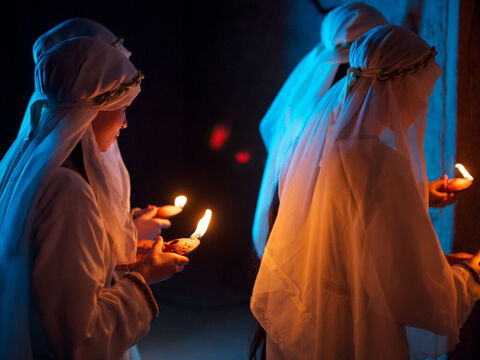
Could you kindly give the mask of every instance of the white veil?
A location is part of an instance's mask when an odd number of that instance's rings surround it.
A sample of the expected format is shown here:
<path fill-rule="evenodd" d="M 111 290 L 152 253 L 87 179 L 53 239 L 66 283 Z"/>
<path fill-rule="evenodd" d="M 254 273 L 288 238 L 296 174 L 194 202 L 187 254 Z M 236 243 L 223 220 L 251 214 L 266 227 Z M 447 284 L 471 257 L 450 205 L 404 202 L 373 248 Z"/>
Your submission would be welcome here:
<path fill-rule="evenodd" d="M 129 59 L 132 53 L 124 47 L 124 39 L 115 35 L 107 28 L 101 24 L 89 19 L 81 18 L 73 18 L 62 22 L 39 37 L 34 44 L 33 49 L 33 57 L 35 65 L 42 54 L 60 42 L 77 37 L 90 37 L 103 40 L 117 49 Z M 124 199 L 126 205 L 130 210 L 130 193 L 131 189 L 130 178 L 128 171 L 123 161 L 117 141 L 115 141 L 106 152 L 102 152 L 101 156 L 105 157 L 105 161 L 115 173 L 112 180 L 118 191 Z M 33 103 L 39 93 L 33 92 L 30 102 Z M 31 107 L 27 107 L 28 112 Z"/>
<path fill-rule="evenodd" d="M 303 58 L 290 75 L 271 105 L 260 124 L 260 132 L 268 153 L 258 199 L 252 232 L 253 240 L 258 256 L 262 256 L 269 231 L 268 215 L 280 175 L 289 161 L 299 135 L 322 97 L 331 86 L 340 64 L 348 63 L 348 55 L 350 44 L 360 36 L 373 27 L 387 23 L 386 19 L 373 7 L 360 3 L 353 3 L 339 6 L 328 13 L 322 23 L 321 30 L 321 41 Z"/>
<path fill-rule="evenodd" d="M 423 144 L 429 96 L 440 73 L 440 67 L 433 59 L 434 51 L 415 34 L 397 26 L 383 25 L 370 30 L 351 46 L 349 77 L 325 94 L 325 104 L 336 112 L 327 111 L 318 119 L 317 129 L 332 127 L 325 145 L 325 132 L 305 130 L 301 135 L 286 175 L 278 215 L 267 244 L 251 299 L 251 310 L 283 357 L 290 359 L 377 358 L 404 359 L 418 352 L 414 347 L 421 343 L 423 356 L 437 356 L 456 343 L 459 329 L 468 314 L 457 311 L 458 301 L 453 272 L 445 259 L 428 215 L 425 166 Z M 407 338 L 407 327 L 417 328 L 417 344 Z"/>
<path fill-rule="evenodd" d="M 85 37 L 90 37 L 103 40 L 119 50 L 129 59 L 132 53 L 124 47 L 124 39 L 115 35 L 107 28 L 101 24 L 91 20 L 83 18 L 72 18 L 59 24 L 38 38 L 33 47 L 33 57 L 35 64 L 43 53 L 60 42 L 63 41 L 80 36 Z"/>
<path fill-rule="evenodd" d="M 5 358 L 31 359 L 29 320 L 29 294 L 32 229 L 33 218 L 42 188 L 47 184 L 54 169 L 61 165 L 81 140 L 86 173 L 101 212 L 109 238 L 119 263 L 131 262 L 135 257 L 136 247 L 136 232 L 123 197 L 110 184 L 112 176 L 111 171 L 96 143 L 91 124 L 98 112 L 119 109 L 130 104 L 140 91 L 141 74 L 122 53 L 103 40 L 81 37 L 64 40 L 43 52 L 37 60 L 35 71 L 35 91 L 17 137 L 0 164 L 0 349 Z"/>

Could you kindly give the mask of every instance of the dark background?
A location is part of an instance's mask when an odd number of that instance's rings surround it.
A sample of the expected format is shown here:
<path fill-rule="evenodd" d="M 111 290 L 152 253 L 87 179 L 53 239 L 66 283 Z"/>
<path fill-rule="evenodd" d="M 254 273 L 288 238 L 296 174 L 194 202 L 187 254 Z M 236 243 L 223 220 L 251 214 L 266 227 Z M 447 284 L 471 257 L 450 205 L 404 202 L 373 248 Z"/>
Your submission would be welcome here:
<path fill-rule="evenodd" d="M 159 300 L 192 307 L 209 308 L 248 302 L 256 270 L 256 258 L 252 250 L 250 233 L 259 185 L 266 154 L 258 130 L 260 120 L 293 66 L 318 40 L 318 26 L 320 15 L 311 2 L 304 0 L 302 6 L 308 13 L 307 19 L 315 30 L 307 35 L 292 29 L 289 13 L 296 10 L 290 1 L 193 1 L 118 1 L 114 2 L 96 1 L 69 2 L 63 1 L 8 1 L 4 8 L 2 59 L 2 130 L 0 134 L 0 155 L 4 154 L 15 137 L 33 87 L 33 64 L 31 48 L 37 37 L 59 23 L 71 17 L 86 17 L 101 23 L 125 40 L 125 45 L 133 54 L 130 61 L 145 73 L 142 92 L 128 111 L 128 129 L 122 132 L 119 143 L 132 180 L 132 206 L 171 204 L 177 194 L 186 194 L 189 201 L 183 213 L 173 219 L 173 227 L 163 233 L 165 240 L 190 235 L 206 207 L 213 210 L 212 221 L 199 249 L 191 255 L 191 265 L 171 280 L 155 286 L 154 290 Z M 221 150 L 215 151 L 209 148 L 210 135 L 216 123 L 231 127 L 231 135 Z M 252 157 L 248 163 L 240 164 L 235 159 L 236 151 L 249 151 Z M 298 54 L 292 54 L 292 42 L 297 50 Z"/>

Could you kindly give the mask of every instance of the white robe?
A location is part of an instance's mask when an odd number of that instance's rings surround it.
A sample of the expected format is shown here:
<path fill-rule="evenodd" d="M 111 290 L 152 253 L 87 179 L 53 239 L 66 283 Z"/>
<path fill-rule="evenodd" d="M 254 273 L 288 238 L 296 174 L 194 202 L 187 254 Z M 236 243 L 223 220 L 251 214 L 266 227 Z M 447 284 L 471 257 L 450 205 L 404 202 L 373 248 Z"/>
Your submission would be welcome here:
<path fill-rule="evenodd" d="M 107 359 L 130 358 L 136 350 L 125 352 L 133 346 L 148 332 L 152 315 L 144 295 L 134 283 L 127 279 L 121 279 L 112 286 L 112 278 L 116 261 L 110 240 L 101 219 L 95 197 L 89 185 L 78 173 L 63 167 L 56 169 L 50 181 L 43 190 L 35 216 L 33 253 L 34 257 L 31 274 L 32 308 L 32 345 L 35 355 L 74 359 Z"/>
<path fill-rule="evenodd" d="M 408 160 L 376 139 L 339 140 L 319 174 L 313 194 L 312 203 L 303 229 L 288 229 L 289 214 L 280 210 L 265 252 L 252 296 L 252 311 L 267 332 L 267 359 L 409 359 L 409 354 L 406 327 L 414 327 L 438 334 L 452 334 L 464 323 L 480 293 L 480 287 L 465 269 L 457 266 L 451 267 L 446 262 L 426 210 L 413 181 L 408 175 Z"/>

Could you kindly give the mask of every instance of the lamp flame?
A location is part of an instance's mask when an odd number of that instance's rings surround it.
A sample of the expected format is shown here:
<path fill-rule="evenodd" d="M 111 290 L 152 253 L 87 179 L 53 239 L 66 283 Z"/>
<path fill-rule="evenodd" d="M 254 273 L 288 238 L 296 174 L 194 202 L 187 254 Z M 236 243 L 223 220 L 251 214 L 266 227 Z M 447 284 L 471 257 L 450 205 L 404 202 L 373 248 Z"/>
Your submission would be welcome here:
<path fill-rule="evenodd" d="M 462 164 L 458 163 L 456 165 L 455 163 L 455 168 L 459 170 L 463 177 L 470 180 L 473 180 L 473 178 L 470 174 L 465 168 Z"/>
<path fill-rule="evenodd" d="M 175 206 L 180 207 L 184 207 L 187 201 L 187 197 L 183 195 L 181 195 L 176 197 L 174 202 Z"/>
<path fill-rule="evenodd" d="M 211 220 L 212 212 L 209 208 L 205 212 L 204 216 L 200 219 L 197 225 L 195 232 L 189 237 L 193 238 L 200 239 L 205 233 L 208 227 L 210 220 Z"/>

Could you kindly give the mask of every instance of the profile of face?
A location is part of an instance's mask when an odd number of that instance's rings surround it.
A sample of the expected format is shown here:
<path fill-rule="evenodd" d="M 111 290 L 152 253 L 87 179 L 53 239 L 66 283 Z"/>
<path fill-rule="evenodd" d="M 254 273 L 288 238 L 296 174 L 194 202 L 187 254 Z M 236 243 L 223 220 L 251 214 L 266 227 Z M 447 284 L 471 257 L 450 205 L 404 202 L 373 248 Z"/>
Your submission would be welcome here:
<path fill-rule="evenodd" d="M 398 113 L 401 120 L 402 131 L 406 133 L 412 123 L 416 121 L 419 116 L 425 118 L 428 110 L 429 100 L 435 84 L 438 78 L 441 74 L 441 68 L 435 60 L 428 65 L 428 66 L 409 76 L 399 79 L 397 93 L 402 95 L 401 101 L 402 107 L 398 109 Z"/>
<path fill-rule="evenodd" d="M 99 149 L 102 152 L 106 152 L 117 139 L 121 129 L 127 128 L 126 107 L 123 108 L 111 111 L 99 111 L 99 112 L 92 122 L 92 126 Z"/>

